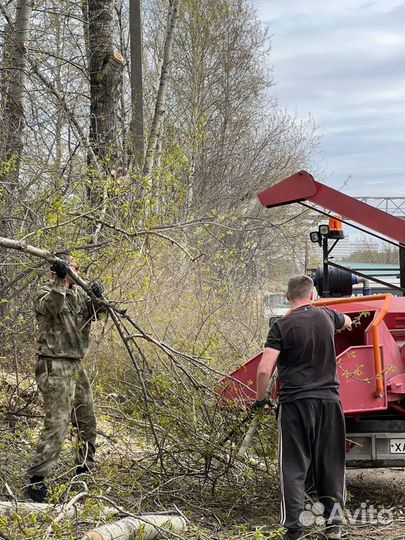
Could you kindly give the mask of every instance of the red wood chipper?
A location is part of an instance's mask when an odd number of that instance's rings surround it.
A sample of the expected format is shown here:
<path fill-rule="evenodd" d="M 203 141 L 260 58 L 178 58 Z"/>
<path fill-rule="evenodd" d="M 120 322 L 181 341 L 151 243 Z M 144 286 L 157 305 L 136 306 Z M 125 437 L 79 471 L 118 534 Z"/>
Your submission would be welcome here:
<path fill-rule="evenodd" d="M 347 438 L 347 465 L 356 467 L 405 466 L 405 296 L 405 222 L 400 218 L 391 215 L 319 183 L 307 172 L 301 171 L 259 194 L 260 203 L 268 208 L 293 203 L 299 203 L 328 216 L 340 224 L 350 220 L 350 225 L 362 230 L 362 226 L 375 231 L 371 234 L 399 247 L 400 275 L 400 286 L 394 286 L 383 281 L 346 268 L 330 260 L 328 242 L 331 238 L 337 241 L 342 237 L 340 225 L 332 224 L 333 232 L 328 226 L 320 225 L 317 233 L 311 233 L 311 240 L 318 243 L 323 249 L 323 268 L 318 269 L 315 278 L 315 285 L 321 297 L 314 303 L 319 306 L 328 306 L 350 316 L 354 323 L 351 329 L 338 332 L 335 339 L 340 390 L 346 420 Z M 260 352 L 220 382 L 220 394 L 227 400 L 236 400 L 248 407 L 255 399 L 256 387 L 256 373 L 261 357 Z M 363 296 L 352 296 L 352 285 L 358 278 L 367 279 L 388 285 L 401 295 L 383 294 L 372 294 L 368 288 L 363 290 Z M 273 391 L 273 398 L 277 397 L 277 384 Z M 340 215 L 331 216 L 330 211 Z"/>

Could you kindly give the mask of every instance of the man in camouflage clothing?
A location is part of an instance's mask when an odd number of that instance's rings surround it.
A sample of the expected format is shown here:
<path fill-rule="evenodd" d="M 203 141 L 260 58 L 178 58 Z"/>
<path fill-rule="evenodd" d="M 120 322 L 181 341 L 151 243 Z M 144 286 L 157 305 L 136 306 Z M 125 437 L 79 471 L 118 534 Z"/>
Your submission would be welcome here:
<path fill-rule="evenodd" d="M 78 267 L 68 252 L 56 254 L 64 262 L 56 262 L 52 267 L 53 274 L 51 280 L 38 289 L 34 299 L 34 304 L 38 326 L 38 358 L 35 375 L 38 387 L 43 396 L 45 413 L 44 425 L 33 466 L 28 470 L 31 477 L 27 491 L 28 497 L 40 503 L 46 498 L 47 490 L 44 480 L 50 473 L 57 459 L 67 432 L 70 420 L 77 427 L 79 441 L 76 459 L 76 474 L 88 472 L 94 462 L 96 431 L 96 421 L 91 388 L 82 361 L 89 347 L 91 322 L 97 318 L 97 312 L 102 311 L 102 306 L 97 306 L 83 290 L 75 284 L 67 272 L 68 266 L 78 273 Z M 91 287 L 96 296 L 101 297 L 104 289 L 100 283 L 92 282 Z"/>

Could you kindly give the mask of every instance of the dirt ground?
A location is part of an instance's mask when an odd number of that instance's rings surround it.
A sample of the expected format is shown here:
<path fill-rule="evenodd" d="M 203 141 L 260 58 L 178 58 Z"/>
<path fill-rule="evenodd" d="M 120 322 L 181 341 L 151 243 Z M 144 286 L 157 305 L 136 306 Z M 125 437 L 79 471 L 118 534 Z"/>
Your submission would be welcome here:
<path fill-rule="evenodd" d="M 345 533 L 349 539 L 401 540 L 405 539 L 405 468 L 383 468 L 379 469 L 347 469 L 347 481 L 348 495 L 347 508 L 354 515 L 355 510 L 360 508 L 356 524 L 345 525 Z M 365 518 L 365 512 L 371 508 L 374 512 L 374 520 L 378 523 L 370 523 L 370 519 Z M 392 515 L 393 521 L 389 520 Z M 383 522 L 386 518 L 387 524 Z"/>
<path fill-rule="evenodd" d="M 346 476 L 348 488 L 353 488 L 361 487 L 366 490 L 381 490 L 387 488 L 396 488 L 401 489 L 404 494 L 405 492 L 405 468 L 389 468 L 367 469 L 352 469 L 348 468 Z"/>

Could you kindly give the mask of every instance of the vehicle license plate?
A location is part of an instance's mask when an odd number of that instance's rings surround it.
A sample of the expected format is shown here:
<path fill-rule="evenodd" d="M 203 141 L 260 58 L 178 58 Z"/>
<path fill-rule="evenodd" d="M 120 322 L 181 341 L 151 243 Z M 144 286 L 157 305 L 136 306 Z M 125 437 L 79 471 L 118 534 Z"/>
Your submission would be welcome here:
<path fill-rule="evenodd" d="M 390 453 L 393 454 L 405 454 L 405 438 L 400 438 L 402 439 L 390 439 Z"/>

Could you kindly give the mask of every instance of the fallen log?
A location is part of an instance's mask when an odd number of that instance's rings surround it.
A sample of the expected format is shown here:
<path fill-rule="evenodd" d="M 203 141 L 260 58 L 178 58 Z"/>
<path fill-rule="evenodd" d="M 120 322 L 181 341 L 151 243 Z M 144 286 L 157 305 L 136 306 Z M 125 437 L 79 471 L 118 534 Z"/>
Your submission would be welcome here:
<path fill-rule="evenodd" d="M 84 510 L 83 506 L 77 503 L 77 498 L 66 504 L 55 504 L 30 502 L 0 501 L 0 516 L 9 517 L 15 514 L 23 514 L 36 513 L 48 515 L 52 513 L 57 515 L 55 522 L 59 522 L 63 519 L 72 519 L 78 516 Z M 99 519 L 108 519 L 126 510 L 120 507 L 109 507 L 102 507 L 97 515 Z"/>
<path fill-rule="evenodd" d="M 166 532 L 170 537 L 170 533 L 180 533 L 186 530 L 186 522 L 183 517 L 176 515 L 146 515 L 137 517 L 127 517 L 113 523 L 104 525 L 93 529 L 85 533 L 81 540 L 134 540 L 137 538 L 142 538 L 142 540 L 150 540 L 161 537 Z"/>
<path fill-rule="evenodd" d="M 77 513 L 77 507 L 73 506 L 65 510 L 63 505 L 55 505 L 44 503 L 5 501 L 0 501 L 0 516 L 10 517 L 17 513 L 22 513 L 26 514 L 31 513 L 42 513 L 48 515 L 53 511 L 59 513 L 62 511 L 64 512 L 64 517 L 70 519 L 76 517 Z"/>

